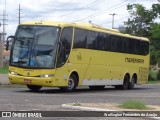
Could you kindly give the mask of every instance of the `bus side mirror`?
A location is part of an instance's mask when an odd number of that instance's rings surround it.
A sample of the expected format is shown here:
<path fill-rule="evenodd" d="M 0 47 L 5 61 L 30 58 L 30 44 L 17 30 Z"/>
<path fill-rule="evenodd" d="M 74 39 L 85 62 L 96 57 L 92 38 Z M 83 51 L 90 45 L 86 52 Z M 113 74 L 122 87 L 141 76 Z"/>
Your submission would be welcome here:
<path fill-rule="evenodd" d="M 9 49 L 9 41 L 7 41 L 6 44 L 6 51 L 10 50 Z"/>
<path fill-rule="evenodd" d="M 11 40 L 8 39 L 13 39 L 14 41 L 15 37 L 14 36 L 10 36 L 7 38 L 6 45 L 6 51 L 10 50 L 9 49 L 10 44 L 9 44 Z"/>

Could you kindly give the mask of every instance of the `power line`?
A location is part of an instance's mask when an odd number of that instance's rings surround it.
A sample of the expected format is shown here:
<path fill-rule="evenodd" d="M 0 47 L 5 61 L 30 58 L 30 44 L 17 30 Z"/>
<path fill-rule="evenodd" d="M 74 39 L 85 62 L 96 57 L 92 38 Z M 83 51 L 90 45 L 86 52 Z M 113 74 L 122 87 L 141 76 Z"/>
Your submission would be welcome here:
<path fill-rule="evenodd" d="M 109 11 L 113 10 L 113 8 L 114 8 L 126 2 L 127 1 L 129 0 L 126 0 L 113 6 L 99 12 L 88 16 L 83 18 L 78 19 L 72 22 L 76 22 L 87 18 L 92 18 L 97 16 L 103 14 L 109 10 Z M 121 7 L 125 5 L 123 5 L 117 8 L 116 9 L 120 8 Z M 110 10 L 110 9 L 111 9 L 111 10 Z"/>
<path fill-rule="evenodd" d="M 66 2 L 61 4 L 58 6 L 54 8 L 50 9 L 46 11 L 40 12 L 43 13 L 48 13 L 48 11 L 52 11 L 52 13 L 54 9 L 55 10 L 61 7 L 63 7 L 71 3 L 71 1 L 75 1 L 74 0 L 70 0 Z"/>
<path fill-rule="evenodd" d="M 110 10 L 110 11 L 113 10 L 113 8 L 114 8 L 128 1 L 128 0 L 126 0 L 122 2 L 115 5 L 106 9 L 94 14 L 90 15 L 86 17 L 84 17 L 76 20 L 72 22 L 76 22 L 87 18 L 92 18 L 105 13 L 106 11 Z M 117 9 L 121 7 L 124 6 L 123 4 L 123 5 L 115 9 Z M 125 4 L 125 5 L 127 5 Z M 111 10 L 110 9 L 111 9 Z"/>
<path fill-rule="evenodd" d="M 130 16 L 126 16 L 115 20 L 113 21 L 119 21 L 125 18 L 128 18 Z M 103 25 L 108 24 L 113 22 L 111 21 L 107 22 L 105 22 L 98 25 Z"/>
<path fill-rule="evenodd" d="M 87 8 L 91 6 L 97 2 L 99 1 L 103 1 L 101 0 L 96 0 L 82 7 L 76 9 L 81 10 Z M 61 17 L 62 17 L 66 16 L 75 12 L 76 11 L 71 11 L 73 12 L 69 12 L 65 14 L 60 16 Z"/>
<path fill-rule="evenodd" d="M 41 11 L 41 15 L 43 13 L 48 13 L 49 11 L 53 11 L 52 12 L 57 9 L 61 7 L 63 7 L 69 4 L 73 1 L 75 0 L 68 0 L 68 1 L 64 3 L 59 5 L 59 6 L 46 11 Z M 43 17 L 40 17 L 40 18 L 44 19 L 44 15 Z M 39 17 L 35 17 L 38 18 L 39 18 Z M 35 19 L 35 18 L 34 17 L 34 19 Z"/>

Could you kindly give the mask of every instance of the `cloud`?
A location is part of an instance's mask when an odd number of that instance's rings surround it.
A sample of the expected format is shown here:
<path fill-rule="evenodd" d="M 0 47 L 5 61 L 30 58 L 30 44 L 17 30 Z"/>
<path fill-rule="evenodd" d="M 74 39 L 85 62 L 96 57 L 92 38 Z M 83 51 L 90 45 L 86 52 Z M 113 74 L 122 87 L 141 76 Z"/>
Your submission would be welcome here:
<path fill-rule="evenodd" d="M 126 5 L 129 3 L 140 3 L 144 5 L 148 8 L 154 3 L 157 3 L 157 0 L 129 0 L 125 2 L 124 1 L 125 0 L 114 0 L 110 1 L 106 0 L 7 0 L 7 13 L 8 17 L 7 25 L 8 23 L 7 30 L 7 35 L 14 34 L 15 31 L 18 24 L 18 9 L 19 3 L 21 6 L 21 17 L 22 23 L 23 21 L 42 20 L 48 20 L 67 21 L 69 22 L 74 21 L 79 19 L 81 20 L 77 22 L 87 22 L 91 20 L 92 22 L 96 24 L 100 24 L 105 23 L 104 26 L 105 27 L 111 28 L 112 19 L 111 15 L 108 14 L 112 13 L 116 13 L 115 20 L 115 26 L 118 27 L 118 26 L 123 24 L 123 21 L 127 20 L 127 17 L 128 13 L 126 9 Z M 4 8 L 4 0 L 0 0 L 0 10 L 1 14 Z M 119 5 L 115 7 L 116 4 L 120 4 L 120 5 Z M 1 26 L 0 31 L 2 31 L 2 27 Z M 102 11 L 105 11 L 101 13 L 98 13 Z M 123 18 L 124 16 L 124 19 L 120 19 Z M 121 4 L 120 3 L 124 2 Z"/>

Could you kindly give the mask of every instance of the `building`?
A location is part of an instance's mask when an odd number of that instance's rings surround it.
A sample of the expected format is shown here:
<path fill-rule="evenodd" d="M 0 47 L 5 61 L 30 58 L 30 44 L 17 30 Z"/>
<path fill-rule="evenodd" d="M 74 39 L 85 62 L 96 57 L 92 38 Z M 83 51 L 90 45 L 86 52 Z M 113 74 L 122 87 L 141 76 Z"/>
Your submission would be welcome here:
<path fill-rule="evenodd" d="M 6 65 L 8 65 L 9 62 L 10 50 L 6 51 L 7 50 L 3 50 L 3 63 Z"/>

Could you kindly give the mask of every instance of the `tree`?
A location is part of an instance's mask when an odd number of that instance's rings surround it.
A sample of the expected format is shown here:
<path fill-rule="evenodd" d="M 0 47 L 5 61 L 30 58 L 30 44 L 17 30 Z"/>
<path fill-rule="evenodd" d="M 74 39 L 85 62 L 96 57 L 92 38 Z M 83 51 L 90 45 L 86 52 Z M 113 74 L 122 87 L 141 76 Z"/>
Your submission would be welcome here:
<path fill-rule="evenodd" d="M 153 4 L 152 7 L 152 11 L 157 18 L 160 14 L 160 3 L 156 4 Z M 157 1 L 160 2 L 160 0 Z"/>
<path fill-rule="evenodd" d="M 146 9 L 143 5 L 139 4 L 132 4 L 127 5 L 127 9 L 130 15 L 130 18 L 127 19 L 129 20 L 123 23 L 126 25 L 126 29 L 125 33 L 126 33 L 138 36 L 144 37 L 148 37 L 150 40 L 151 48 L 150 46 L 151 56 L 151 64 L 157 64 L 155 63 L 160 62 L 160 28 L 160 23 L 156 23 L 155 21 L 158 17 L 159 19 L 160 11 L 160 3 L 159 5 L 160 0 L 158 0 L 158 4 L 153 4 L 151 8 L 152 9 Z"/>
<path fill-rule="evenodd" d="M 155 19 L 155 17 L 152 11 L 146 9 L 143 5 L 137 4 L 133 4 L 131 5 L 127 5 L 127 9 L 130 15 L 130 19 L 129 17 L 127 22 L 125 22 L 123 23 L 127 26 L 126 30 L 126 34 L 127 33 L 138 36 L 142 36 L 147 37 L 149 36 L 149 32 L 151 24 L 153 23 L 153 19 Z"/>
<path fill-rule="evenodd" d="M 152 24 L 150 32 L 151 36 L 150 37 L 151 44 L 150 42 L 151 48 L 151 64 L 156 64 L 158 61 L 160 64 L 160 24 L 159 23 L 156 23 Z"/>

